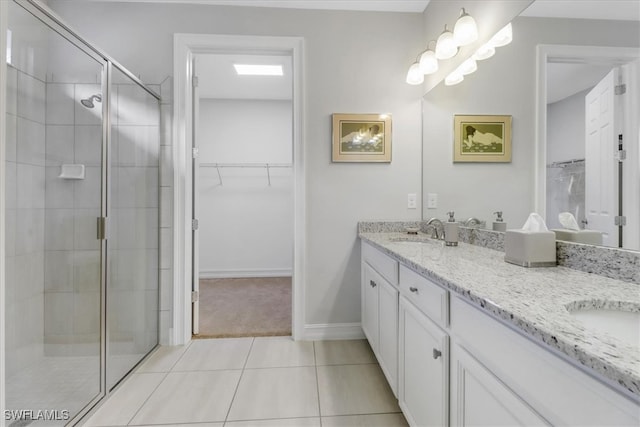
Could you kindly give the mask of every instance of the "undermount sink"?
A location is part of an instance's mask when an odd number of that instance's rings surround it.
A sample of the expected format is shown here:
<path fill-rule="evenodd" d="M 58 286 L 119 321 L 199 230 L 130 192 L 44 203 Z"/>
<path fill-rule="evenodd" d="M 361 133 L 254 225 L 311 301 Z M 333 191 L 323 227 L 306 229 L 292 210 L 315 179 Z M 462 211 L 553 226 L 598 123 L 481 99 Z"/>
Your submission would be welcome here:
<path fill-rule="evenodd" d="M 635 304 L 622 304 L 605 304 L 599 307 L 578 307 L 570 305 L 566 308 L 571 316 L 579 322 L 586 329 L 596 334 L 601 333 L 606 334 L 640 350 L 640 312 Z"/>

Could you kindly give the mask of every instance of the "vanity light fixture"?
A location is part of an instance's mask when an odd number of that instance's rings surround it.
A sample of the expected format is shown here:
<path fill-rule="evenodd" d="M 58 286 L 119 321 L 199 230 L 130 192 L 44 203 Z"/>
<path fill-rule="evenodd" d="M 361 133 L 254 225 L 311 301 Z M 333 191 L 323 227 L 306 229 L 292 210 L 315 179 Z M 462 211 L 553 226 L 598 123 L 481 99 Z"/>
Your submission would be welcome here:
<path fill-rule="evenodd" d="M 445 80 L 445 84 L 446 86 L 450 86 L 455 85 L 461 83 L 464 79 L 464 75 L 457 69 L 456 69 L 447 76 L 446 76 Z"/>
<path fill-rule="evenodd" d="M 489 43 L 494 47 L 501 47 L 511 43 L 513 35 L 512 32 L 512 26 L 510 22 L 493 36 Z"/>
<path fill-rule="evenodd" d="M 411 66 L 408 71 L 406 78 L 406 83 L 413 85 L 421 85 L 424 81 L 424 75 L 421 71 L 419 62 L 416 60 Z"/>
<path fill-rule="evenodd" d="M 448 30 L 447 26 L 445 24 L 445 29 L 440 35 L 437 40 L 435 54 L 436 58 L 442 60 L 451 58 L 456 55 L 458 51 L 458 47 L 454 39 L 454 36 L 452 32 Z"/>
<path fill-rule="evenodd" d="M 478 31 L 476 23 L 473 17 L 466 12 L 464 8 L 461 8 L 460 16 L 456 22 L 454 27 L 453 36 L 455 43 L 459 46 L 465 46 L 474 42 L 478 39 Z"/>
<path fill-rule="evenodd" d="M 468 75 L 476 71 L 478 67 L 477 66 L 476 60 L 472 58 L 470 58 L 466 60 L 455 70 L 458 72 L 463 75 Z"/>
<path fill-rule="evenodd" d="M 436 72 L 439 67 L 435 52 L 431 48 L 427 47 L 427 50 L 422 53 L 419 61 L 420 71 L 425 75 L 432 74 Z M 433 40 L 428 43 L 435 42 Z"/>
<path fill-rule="evenodd" d="M 489 43 L 487 43 L 483 45 L 473 54 L 472 58 L 476 60 L 476 61 L 480 60 L 484 60 L 494 56 L 495 52 L 495 48 Z"/>

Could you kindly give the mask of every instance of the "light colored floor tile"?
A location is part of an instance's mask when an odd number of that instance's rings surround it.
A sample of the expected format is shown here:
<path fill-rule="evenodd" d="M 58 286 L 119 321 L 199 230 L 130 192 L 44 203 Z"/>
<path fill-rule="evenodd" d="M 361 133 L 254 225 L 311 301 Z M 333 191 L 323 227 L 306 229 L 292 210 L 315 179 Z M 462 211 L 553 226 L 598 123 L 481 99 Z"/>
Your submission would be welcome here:
<path fill-rule="evenodd" d="M 140 374 L 136 373 L 131 375 L 109 398 L 84 425 L 85 427 L 96 426 L 116 426 L 125 425 L 129 422 L 146 400 L 153 392 L 167 375 L 163 373 L 148 373 Z"/>
<path fill-rule="evenodd" d="M 246 361 L 253 339 L 254 338 L 229 338 L 227 339 L 209 339 L 193 340 L 189 347 L 181 358 L 174 366 L 172 371 L 198 371 L 211 370 L 242 369 Z"/>
<path fill-rule="evenodd" d="M 321 427 L 320 419 L 318 416 L 313 418 L 301 418 L 281 419 L 261 420 L 239 421 L 233 421 L 225 423 L 225 427 Z M 201 427 L 199 425 L 191 427 Z"/>
<path fill-rule="evenodd" d="M 364 364 L 362 365 L 318 366 L 318 384 L 320 400 L 321 416 L 368 414 L 400 412 L 397 402 L 378 364 Z"/>
<path fill-rule="evenodd" d="M 315 366 L 313 343 L 309 341 L 293 341 L 291 337 L 269 337 L 267 338 L 256 338 L 253 344 L 247 363 L 246 368 L 290 367 L 303 366 Z"/>
<path fill-rule="evenodd" d="M 322 417 L 322 426 L 325 427 L 408 427 L 408 424 L 404 417 L 401 413 L 394 413 L 392 414 L 358 415 L 326 417 Z"/>
<path fill-rule="evenodd" d="M 375 357 L 367 341 L 365 340 L 341 340 L 339 341 L 318 341 L 314 342 L 316 358 L 316 362 L 318 366 L 325 365 L 364 364 L 371 363 L 376 363 Z"/>
<path fill-rule="evenodd" d="M 317 386 L 314 367 L 293 367 L 288 368 L 251 369 L 244 371 L 227 420 L 246 420 L 269 419 L 303 417 L 319 417 Z"/>
<path fill-rule="evenodd" d="M 178 360 L 183 354 L 187 348 L 187 346 L 159 346 L 156 350 L 137 370 L 138 373 L 145 372 L 169 372 Z"/>
<path fill-rule="evenodd" d="M 171 372 L 149 398 L 130 423 L 134 425 L 208 422 L 224 421 L 242 371 L 234 370 L 227 371 L 185 372 Z"/>

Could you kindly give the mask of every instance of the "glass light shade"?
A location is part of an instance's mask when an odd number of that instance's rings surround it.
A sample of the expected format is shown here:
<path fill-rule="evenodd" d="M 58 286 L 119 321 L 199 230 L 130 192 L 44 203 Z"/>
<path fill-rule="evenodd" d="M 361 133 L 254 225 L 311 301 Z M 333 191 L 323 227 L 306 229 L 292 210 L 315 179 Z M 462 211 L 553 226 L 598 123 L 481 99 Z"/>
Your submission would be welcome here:
<path fill-rule="evenodd" d="M 483 45 L 473 54 L 472 58 L 476 60 L 483 60 L 487 59 L 491 57 L 495 54 L 495 48 L 489 43 L 487 43 Z"/>
<path fill-rule="evenodd" d="M 458 84 L 464 80 L 464 76 L 457 70 L 455 70 L 447 76 L 446 75 L 445 81 L 445 85 L 450 86 Z"/>
<path fill-rule="evenodd" d="M 432 74 L 436 72 L 439 68 L 437 59 L 433 50 L 426 50 L 420 57 L 419 63 L 420 71 L 424 74 Z"/>
<path fill-rule="evenodd" d="M 456 55 L 458 50 L 458 47 L 453 37 L 453 33 L 447 29 L 445 25 L 445 29 L 438 38 L 436 46 L 435 55 L 437 59 L 448 59 Z"/>
<path fill-rule="evenodd" d="M 458 72 L 462 74 L 463 75 L 467 75 L 472 73 L 476 71 L 477 69 L 477 65 L 476 61 L 472 58 L 469 58 L 460 65 L 454 72 Z"/>
<path fill-rule="evenodd" d="M 472 43 L 476 41 L 478 37 L 478 31 L 476 23 L 473 17 L 466 13 L 463 7 L 461 11 L 461 15 L 456 22 L 454 28 L 453 35 L 455 43 L 459 46 L 465 46 Z"/>
<path fill-rule="evenodd" d="M 509 23 L 493 36 L 489 43 L 494 47 L 501 47 L 511 43 L 512 39 L 512 27 L 511 23 Z"/>
<path fill-rule="evenodd" d="M 418 85 L 424 83 L 424 76 L 420 69 L 419 63 L 415 62 L 408 71 L 406 79 L 406 83 L 413 85 Z"/>

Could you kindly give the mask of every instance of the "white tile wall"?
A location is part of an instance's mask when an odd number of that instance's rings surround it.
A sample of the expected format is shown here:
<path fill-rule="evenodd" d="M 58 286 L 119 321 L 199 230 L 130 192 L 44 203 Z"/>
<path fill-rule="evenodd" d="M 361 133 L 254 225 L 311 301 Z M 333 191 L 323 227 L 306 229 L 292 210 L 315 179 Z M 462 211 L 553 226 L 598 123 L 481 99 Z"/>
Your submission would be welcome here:
<path fill-rule="evenodd" d="M 6 100 L 6 108 L 8 114 L 17 115 L 17 86 L 18 84 L 17 79 L 18 71 L 13 66 L 7 65 Z"/>
<path fill-rule="evenodd" d="M 74 84 L 65 84 L 47 83 L 46 88 L 47 101 L 46 104 L 46 124 L 69 125 L 74 125 L 74 111 L 75 109 Z"/>
<path fill-rule="evenodd" d="M 17 115 L 35 122 L 45 124 L 45 108 L 46 90 L 44 82 L 27 74 L 20 72 L 17 77 Z"/>
<path fill-rule="evenodd" d="M 74 294 L 69 292 L 49 292 L 44 294 L 44 307 L 45 327 L 44 329 L 45 335 L 71 335 L 73 331 L 73 317 L 69 314 L 73 313 L 74 303 Z"/>
<path fill-rule="evenodd" d="M 136 85 L 117 85 L 118 95 L 117 122 L 119 126 L 126 125 L 136 125 L 141 126 L 149 125 L 153 126 L 159 124 L 159 114 L 157 110 L 157 101 L 146 92 L 142 90 Z"/>
<path fill-rule="evenodd" d="M 5 153 L 7 161 L 15 162 L 17 154 L 17 144 L 16 146 L 17 138 L 17 117 L 12 114 L 6 114 L 6 122 L 7 124 L 5 136 L 6 146 Z"/>
<path fill-rule="evenodd" d="M 17 119 L 17 134 L 20 135 L 20 142 L 17 146 L 17 162 L 34 165 L 44 166 L 45 162 L 45 126 L 41 123 L 36 122 L 19 116 Z"/>
<path fill-rule="evenodd" d="M 74 155 L 74 126 L 70 125 L 46 125 L 46 162 L 47 166 L 57 166 L 63 164 L 72 164 L 75 162 Z"/>
<path fill-rule="evenodd" d="M 20 255 L 41 252 L 45 241 L 45 214 L 44 209 L 19 209 L 16 213 L 16 236 L 20 236 L 15 240 L 15 254 Z"/>
<path fill-rule="evenodd" d="M 100 215 L 100 209 L 74 209 L 74 216 L 73 245 L 75 250 L 100 250 L 100 242 L 97 238 L 97 219 Z"/>
<path fill-rule="evenodd" d="M 143 208 L 137 209 L 123 208 L 117 210 L 118 222 L 118 238 L 119 248 L 124 249 L 151 248 L 158 249 L 158 212 L 157 208 Z"/>
<path fill-rule="evenodd" d="M 101 94 L 101 85 L 97 84 L 75 84 L 75 102 L 73 103 L 75 111 L 75 125 L 100 125 L 102 120 L 102 111 L 103 103 L 94 101 L 94 108 L 92 109 L 86 107 L 81 104 L 81 100 L 89 98 L 93 95 Z"/>
<path fill-rule="evenodd" d="M 74 209 L 46 209 L 45 230 L 45 251 L 74 250 Z"/>
<path fill-rule="evenodd" d="M 45 292 L 52 291 L 64 291 L 69 292 L 73 291 L 74 275 L 74 252 L 70 250 L 60 250 L 58 251 L 47 251 L 45 254 Z"/>
<path fill-rule="evenodd" d="M 159 126 L 119 125 L 117 129 L 118 139 L 117 137 L 118 164 L 121 166 L 148 166 L 153 167 L 157 165 L 159 153 Z"/>
<path fill-rule="evenodd" d="M 66 179 L 59 178 L 61 171 L 61 166 L 46 166 L 45 177 L 46 181 L 45 186 L 45 205 L 47 209 L 66 208 L 74 207 L 74 181 Z"/>
<path fill-rule="evenodd" d="M 159 190 L 158 183 L 158 168 L 152 167 L 144 168 L 122 167 L 118 169 L 118 187 L 117 196 L 118 200 L 117 205 L 120 208 L 129 208 L 158 207 Z"/>
<path fill-rule="evenodd" d="M 81 251 L 74 251 L 73 256 L 73 289 L 77 292 L 98 292 L 100 289 L 100 278 L 101 254 L 99 250 L 85 250 Z"/>
<path fill-rule="evenodd" d="M 75 163 L 82 164 L 86 166 L 101 166 L 102 156 L 102 126 L 96 125 L 79 125 L 75 127 Z"/>
<path fill-rule="evenodd" d="M 21 209 L 30 208 L 45 208 L 45 168 L 40 166 L 35 166 L 27 164 L 17 163 L 17 187 L 20 191 L 17 191 L 17 207 Z"/>

